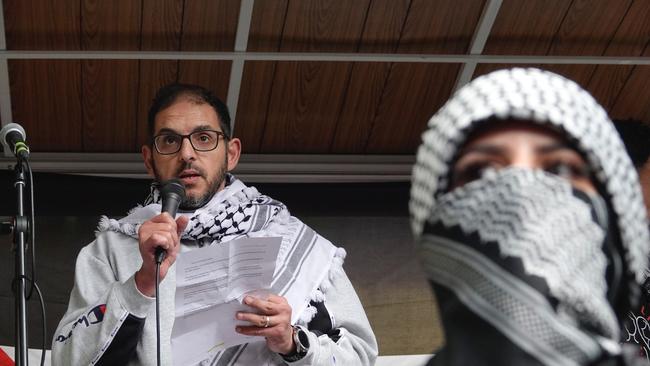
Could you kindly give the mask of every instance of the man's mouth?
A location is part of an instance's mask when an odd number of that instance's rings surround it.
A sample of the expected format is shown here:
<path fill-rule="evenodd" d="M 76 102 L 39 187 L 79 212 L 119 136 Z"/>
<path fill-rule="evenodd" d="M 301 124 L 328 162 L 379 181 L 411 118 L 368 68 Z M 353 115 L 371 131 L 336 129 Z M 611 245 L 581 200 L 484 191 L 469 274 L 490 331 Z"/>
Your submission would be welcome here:
<path fill-rule="evenodd" d="M 194 170 L 183 170 L 178 176 L 185 185 L 192 184 L 196 182 L 200 177 L 201 179 L 201 175 L 198 171 Z"/>

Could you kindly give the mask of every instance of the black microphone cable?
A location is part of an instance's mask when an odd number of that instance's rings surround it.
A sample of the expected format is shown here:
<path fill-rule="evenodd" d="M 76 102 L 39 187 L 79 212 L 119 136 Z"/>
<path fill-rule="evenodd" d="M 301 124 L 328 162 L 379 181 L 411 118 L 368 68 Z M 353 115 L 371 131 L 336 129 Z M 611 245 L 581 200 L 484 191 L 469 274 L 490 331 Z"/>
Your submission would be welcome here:
<path fill-rule="evenodd" d="M 160 273 L 161 259 L 158 255 L 156 258 L 156 275 L 155 296 L 156 318 L 156 331 L 157 353 L 157 366 L 161 366 L 161 355 L 160 350 L 161 346 L 160 341 L 160 323 L 159 300 L 159 293 Z"/>
<path fill-rule="evenodd" d="M 179 179 L 171 179 L 161 185 L 160 194 L 162 200 L 161 205 L 161 212 L 168 212 L 173 219 L 174 219 L 180 203 L 185 197 L 185 189 Z M 162 247 L 157 247 L 155 251 L 156 271 L 155 299 L 156 313 L 156 331 L 157 353 L 157 365 L 161 366 L 161 359 L 160 328 L 159 295 L 160 271 L 160 267 L 166 256 L 166 252 Z"/>

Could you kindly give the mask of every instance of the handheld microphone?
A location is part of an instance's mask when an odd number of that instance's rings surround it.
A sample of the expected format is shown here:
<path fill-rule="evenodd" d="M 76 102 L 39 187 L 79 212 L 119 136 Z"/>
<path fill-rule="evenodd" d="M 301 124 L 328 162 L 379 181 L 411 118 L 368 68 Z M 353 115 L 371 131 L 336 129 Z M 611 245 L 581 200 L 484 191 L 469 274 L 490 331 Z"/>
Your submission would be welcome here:
<path fill-rule="evenodd" d="M 27 159 L 29 156 L 29 148 L 25 142 L 26 138 L 26 134 L 23 128 L 19 124 L 15 123 L 9 123 L 3 127 L 0 131 L 0 139 L 6 151 L 8 150 L 13 152 L 16 157 L 22 159 Z"/>
<path fill-rule="evenodd" d="M 161 205 L 162 207 L 161 212 L 167 212 L 174 218 L 181 202 L 181 201 L 185 199 L 185 188 L 179 179 L 171 179 L 161 184 L 163 185 L 160 190 L 162 201 Z M 155 253 L 156 263 L 162 263 L 162 262 L 166 256 L 166 252 L 162 247 L 157 247 Z"/>

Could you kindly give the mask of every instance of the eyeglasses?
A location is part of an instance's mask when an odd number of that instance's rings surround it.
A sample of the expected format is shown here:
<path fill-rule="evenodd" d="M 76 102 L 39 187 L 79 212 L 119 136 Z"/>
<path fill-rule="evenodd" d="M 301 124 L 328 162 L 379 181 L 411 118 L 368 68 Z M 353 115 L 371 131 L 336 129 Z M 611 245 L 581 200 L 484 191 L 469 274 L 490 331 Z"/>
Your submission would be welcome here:
<path fill-rule="evenodd" d="M 202 130 L 193 132 L 187 135 L 181 135 L 173 133 L 164 133 L 154 136 L 153 141 L 157 152 L 163 155 L 168 155 L 177 153 L 180 149 L 185 138 L 189 140 L 191 145 L 195 151 L 199 151 L 203 152 L 213 150 L 217 148 L 220 136 L 225 138 L 225 134 L 221 132 L 212 130 Z"/>

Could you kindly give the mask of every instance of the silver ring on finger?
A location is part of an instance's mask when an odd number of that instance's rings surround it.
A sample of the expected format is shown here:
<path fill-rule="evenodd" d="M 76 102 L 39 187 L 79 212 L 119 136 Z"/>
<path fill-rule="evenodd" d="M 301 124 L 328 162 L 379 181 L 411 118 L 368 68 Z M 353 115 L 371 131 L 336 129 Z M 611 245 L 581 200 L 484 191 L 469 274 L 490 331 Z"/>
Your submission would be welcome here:
<path fill-rule="evenodd" d="M 267 315 L 265 315 L 263 327 L 266 328 L 270 326 L 270 317 Z"/>

